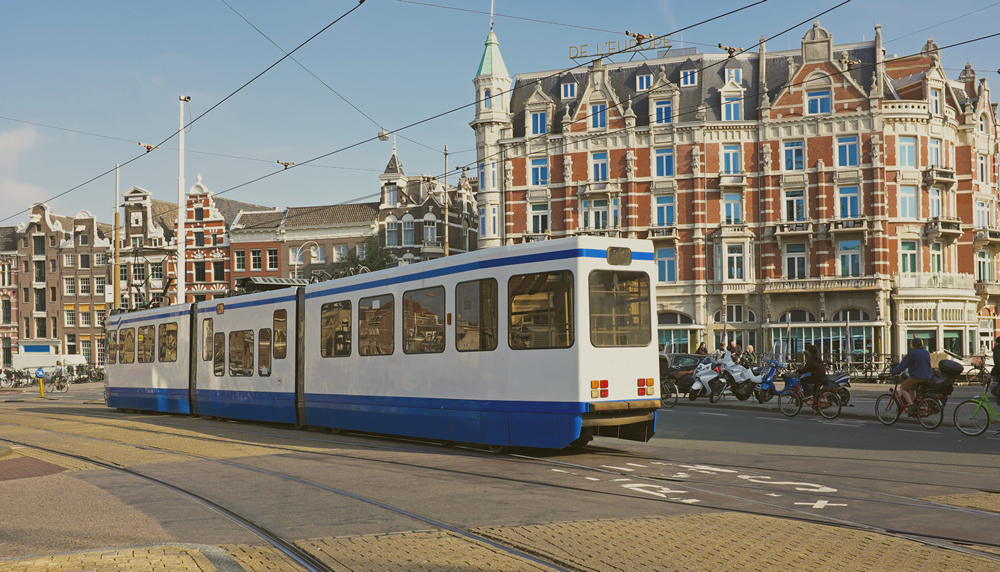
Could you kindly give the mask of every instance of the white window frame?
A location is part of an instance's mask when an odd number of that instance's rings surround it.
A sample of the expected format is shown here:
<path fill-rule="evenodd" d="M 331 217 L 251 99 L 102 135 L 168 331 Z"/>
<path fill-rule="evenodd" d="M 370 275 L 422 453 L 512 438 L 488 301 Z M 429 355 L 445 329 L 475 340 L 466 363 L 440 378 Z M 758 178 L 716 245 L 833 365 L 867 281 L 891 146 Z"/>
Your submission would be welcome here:
<path fill-rule="evenodd" d="M 386 245 L 389 247 L 396 247 L 400 245 L 399 234 L 399 223 L 394 219 L 386 221 Z"/>
<path fill-rule="evenodd" d="M 92 313 L 89 311 L 79 311 L 79 327 L 92 327 Z"/>
<path fill-rule="evenodd" d="M 935 241 L 930 244 L 930 261 L 931 267 L 930 269 L 931 273 L 939 274 L 944 271 L 943 258 L 943 243 Z"/>
<path fill-rule="evenodd" d="M 732 81 L 738 85 L 740 85 L 742 80 L 742 68 L 730 68 L 726 70 L 726 81 Z"/>
<path fill-rule="evenodd" d="M 941 139 L 935 138 L 930 138 L 928 142 L 928 166 L 942 167 L 941 158 L 941 146 L 942 142 Z"/>
<path fill-rule="evenodd" d="M 349 249 L 348 245 L 344 244 L 338 244 L 333 246 L 333 262 L 343 262 L 347 257 L 349 253 Z M 323 261 L 325 264 L 325 255 Z M 361 257 L 361 254 L 358 255 Z"/>
<path fill-rule="evenodd" d="M 279 270 L 280 266 L 280 254 L 277 248 L 271 248 L 267 250 L 267 270 Z M 299 259 L 299 263 L 301 266 L 302 261 L 300 252 Z"/>
<path fill-rule="evenodd" d="M 915 219 L 919 218 L 920 207 L 919 198 L 916 186 L 907 186 L 900 186 L 898 199 L 899 217 L 909 219 Z"/>
<path fill-rule="evenodd" d="M 931 88 L 929 96 L 930 110 L 932 114 L 936 115 L 940 115 L 941 90 L 933 88 Z"/>
<path fill-rule="evenodd" d="M 657 281 L 660 283 L 677 283 L 677 259 L 675 247 L 665 247 L 663 248 L 657 248 L 655 253 L 657 268 Z"/>
<path fill-rule="evenodd" d="M 807 219 L 807 211 L 806 194 L 804 189 L 799 188 L 797 189 L 786 189 L 784 192 L 784 220 L 787 222 L 800 222 Z M 797 215 L 801 211 L 801 218 Z"/>
<path fill-rule="evenodd" d="M 833 99 L 833 86 L 825 88 L 813 90 L 806 92 L 806 102 L 805 107 L 806 115 L 823 115 L 832 113 L 834 108 Z M 827 102 L 828 109 L 823 110 L 823 101 Z M 815 109 L 817 110 L 813 111 L 813 103 L 816 103 Z"/>
<path fill-rule="evenodd" d="M 547 111 L 541 111 L 539 112 L 533 112 L 530 114 L 531 118 L 531 135 L 542 135 L 547 133 Z"/>
<path fill-rule="evenodd" d="M 672 123 L 673 116 L 672 109 L 672 99 L 657 100 L 654 105 L 655 113 L 655 123 L 658 125 L 664 125 Z"/>
<path fill-rule="evenodd" d="M 562 83 L 562 99 L 574 99 L 576 96 L 576 83 Z"/>
<path fill-rule="evenodd" d="M 91 277 L 80 277 L 79 280 L 78 290 L 81 296 L 92 296 L 91 283 Z"/>
<path fill-rule="evenodd" d="M 63 254 L 63 268 L 75 268 L 75 254 Z"/>
<path fill-rule="evenodd" d="M 691 87 L 697 85 L 697 69 L 690 69 L 688 70 L 681 70 L 681 87 Z"/>
<path fill-rule="evenodd" d="M 310 264 L 326 264 L 326 247 L 322 245 L 310 246 Z"/>
<path fill-rule="evenodd" d="M 69 277 L 63 278 L 64 294 L 66 296 L 76 296 L 76 282 L 75 278 Z"/>
<path fill-rule="evenodd" d="M 900 273 L 907 275 L 914 275 L 918 273 L 919 269 L 919 243 L 915 240 L 900 240 Z"/>
<path fill-rule="evenodd" d="M 246 271 L 246 250 L 235 250 L 234 253 L 234 269 L 237 271 Z"/>
<path fill-rule="evenodd" d="M 836 218 L 845 219 L 859 218 L 863 216 L 863 212 L 859 187 L 855 186 L 845 186 L 837 188 L 837 205 Z M 848 207 L 848 211 L 845 215 L 844 208 L 845 198 L 849 207 L 853 206 L 856 212 L 853 214 L 849 211 L 853 210 Z"/>
<path fill-rule="evenodd" d="M 402 222 L 402 246 L 415 246 L 414 224 L 414 220 L 410 219 L 411 220 L 404 219 Z"/>
<path fill-rule="evenodd" d="M 919 164 L 919 160 L 917 148 L 917 142 L 918 138 L 915 136 L 900 136 L 898 140 L 898 166 L 905 167 L 916 168 Z"/>
<path fill-rule="evenodd" d="M 250 267 L 251 271 L 261 271 L 263 268 L 263 253 L 262 249 L 251 249 L 250 254 L 251 254 L 250 259 L 251 264 Z"/>
<path fill-rule="evenodd" d="M 545 204 L 532 204 L 529 211 L 530 215 L 531 232 L 535 234 L 542 234 L 549 231 L 549 206 L 546 202 Z"/>
<path fill-rule="evenodd" d="M 941 190 L 935 186 L 928 189 L 928 205 L 929 209 L 928 216 L 933 219 L 934 218 L 942 218 L 942 203 Z"/>
<path fill-rule="evenodd" d="M 742 121 L 741 108 L 742 98 L 738 95 L 722 95 L 722 121 Z"/>
<path fill-rule="evenodd" d="M 94 295 L 104 295 L 106 292 L 106 280 L 104 276 L 94 276 Z"/>
<path fill-rule="evenodd" d="M 591 103 L 590 108 L 591 114 L 589 123 L 591 130 L 599 130 L 607 128 L 607 112 L 608 106 L 606 102 L 600 102 L 598 103 Z"/>
<path fill-rule="evenodd" d="M 662 178 L 673 177 L 675 173 L 674 166 L 674 152 L 673 148 L 660 148 L 654 150 L 655 162 L 655 177 Z"/>
<path fill-rule="evenodd" d="M 855 135 L 851 136 L 841 136 L 837 138 L 837 159 L 839 167 L 857 167 L 860 163 L 860 158 L 859 137 Z M 853 152 L 853 162 L 852 159 L 852 150 Z"/>
<path fill-rule="evenodd" d="M 804 279 L 808 277 L 808 249 L 806 243 L 790 243 L 785 245 L 785 263 L 784 267 L 786 279 Z M 793 246 L 795 250 L 792 250 Z"/>
<path fill-rule="evenodd" d="M 437 222 L 435 218 L 425 218 L 422 225 L 423 235 L 423 242 L 425 243 L 437 241 Z"/>
<path fill-rule="evenodd" d="M 590 156 L 591 163 L 591 167 L 590 171 L 594 182 L 604 182 L 608 181 L 609 153 L 606 151 L 592 152 Z"/>
<path fill-rule="evenodd" d="M 641 92 L 650 89 L 652 84 L 652 80 L 653 76 L 650 74 L 646 74 L 642 75 L 638 75 L 636 79 L 636 91 Z"/>
<path fill-rule="evenodd" d="M 789 172 L 800 172 L 805 170 L 805 145 L 803 140 L 795 140 L 793 141 L 787 141 L 783 142 L 783 157 L 782 166 L 784 171 Z"/>
<path fill-rule="evenodd" d="M 841 277 L 858 277 L 864 275 L 864 262 L 862 252 L 861 242 L 858 238 L 853 240 L 842 240 L 837 242 L 837 250 L 838 256 L 837 260 L 838 268 L 838 275 Z M 846 243 L 858 243 L 857 249 L 853 249 L 846 250 L 841 247 Z M 851 271 L 856 263 L 858 270 L 856 274 Z M 849 267 L 845 265 L 845 257 Z"/>
<path fill-rule="evenodd" d="M 155 279 L 162 280 L 164 275 L 163 266 L 163 261 L 159 262 L 151 262 L 149 271 L 151 279 Z"/>
<path fill-rule="evenodd" d="M 64 312 L 64 327 L 77 327 L 76 313 L 75 309 L 65 309 Z"/>
<path fill-rule="evenodd" d="M 676 196 L 673 194 L 668 194 L 664 195 L 656 195 L 654 198 L 654 204 L 655 226 L 660 227 L 674 226 L 676 223 Z"/>
<path fill-rule="evenodd" d="M 722 148 L 721 169 L 722 173 L 727 175 L 738 174 L 742 172 L 741 147 L 738 143 L 734 145 L 723 145 Z"/>
<path fill-rule="evenodd" d="M 548 185 L 548 158 L 534 158 L 530 160 L 531 177 L 530 180 L 531 186 L 538 187 L 543 187 Z"/>
<path fill-rule="evenodd" d="M 742 243 L 729 243 L 724 246 L 725 258 L 725 275 L 727 281 L 744 281 L 748 280 L 746 264 L 748 254 L 746 245 Z"/>
<path fill-rule="evenodd" d="M 724 224 L 742 224 L 745 222 L 742 213 L 742 193 L 723 193 L 722 202 L 722 220 Z"/>
<path fill-rule="evenodd" d="M 398 204 L 398 195 L 399 187 L 395 185 L 387 185 L 385 188 L 385 202 L 386 206 L 391 207 L 396 207 Z"/>

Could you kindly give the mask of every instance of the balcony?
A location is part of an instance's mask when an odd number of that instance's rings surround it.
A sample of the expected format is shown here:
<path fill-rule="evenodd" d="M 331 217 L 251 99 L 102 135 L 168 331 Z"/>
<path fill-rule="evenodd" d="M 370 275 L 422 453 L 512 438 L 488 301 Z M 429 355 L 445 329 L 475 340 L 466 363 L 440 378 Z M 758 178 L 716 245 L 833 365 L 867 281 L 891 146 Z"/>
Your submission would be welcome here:
<path fill-rule="evenodd" d="M 961 237 L 964 233 L 962 226 L 962 221 L 958 219 L 951 219 L 943 217 L 934 217 L 925 224 L 925 232 L 927 237 L 932 240 L 942 238 L 949 242 L 953 241 Z"/>
<path fill-rule="evenodd" d="M 744 295 L 757 293 L 757 284 L 749 281 L 737 282 L 728 282 L 708 284 L 708 293 L 711 295 Z"/>
<path fill-rule="evenodd" d="M 775 235 L 780 237 L 805 236 L 812 234 L 813 230 L 813 222 L 810 220 L 804 220 L 802 221 L 789 221 L 777 223 L 775 229 Z"/>
<path fill-rule="evenodd" d="M 894 287 L 898 289 L 904 288 L 919 289 L 938 289 L 942 288 L 955 289 L 964 289 L 973 290 L 975 287 L 975 276 L 968 274 L 957 274 L 916 273 L 912 274 L 898 274 L 894 276 Z"/>
<path fill-rule="evenodd" d="M 733 174 L 720 173 L 719 180 L 719 184 L 720 188 L 734 188 L 741 189 L 747 186 L 747 176 L 741 173 Z"/>
<path fill-rule="evenodd" d="M 866 218 L 862 217 L 854 217 L 850 218 L 831 218 L 829 225 L 830 232 L 837 233 L 862 232 L 868 230 L 868 222 Z"/>
<path fill-rule="evenodd" d="M 799 279 L 769 278 L 763 284 L 763 292 L 767 294 L 782 293 L 820 292 L 867 290 L 877 290 L 881 288 L 883 279 L 872 276 L 850 277 L 840 277 L 832 276 L 826 277 Z"/>
<path fill-rule="evenodd" d="M 546 241 L 551 239 L 551 234 L 547 231 L 542 233 L 522 233 L 521 237 L 523 243 Z"/>
<path fill-rule="evenodd" d="M 982 297 L 995 296 L 1000 296 L 1000 283 L 995 282 L 977 281 L 975 283 L 976 294 Z"/>
<path fill-rule="evenodd" d="M 975 230 L 974 235 L 974 243 L 976 247 L 980 247 L 986 244 L 991 243 L 995 244 L 1000 242 L 1000 229 L 993 227 L 980 227 Z"/>
<path fill-rule="evenodd" d="M 421 246 L 421 251 L 422 255 L 443 255 L 444 251 L 442 241 L 436 240 L 424 240 Z"/>
<path fill-rule="evenodd" d="M 712 233 L 716 238 L 725 237 L 748 237 L 751 235 L 747 223 L 744 222 L 740 223 L 723 223 Z"/>
<path fill-rule="evenodd" d="M 661 239 L 678 239 L 678 232 L 675 225 L 669 224 L 671 225 L 655 226 L 652 225 L 648 228 L 649 238 L 654 239 L 660 238 Z"/>
<path fill-rule="evenodd" d="M 622 230 L 615 228 L 606 228 L 602 229 L 578 229 L 575 234 L 585 236 L 593 236 L 615 238 L 620 238 L 622 234 Z"/>
<path fill-rule="evenodd" d="M 940 185 L 948 187 L 957 182 L 955 171 L 953 168 L 931 166 L 924 171 L 924 184 L 928 186 Z"/>
<path fill-rule="evenodd" d="M 929 113 L 929 104 L 925 101 L 915 100 L 907 101 L 899 100 L 901 101 L 884 102 L 882 108 L 882 112 L 885 117 L 921 117 L 926 118 Z"/>

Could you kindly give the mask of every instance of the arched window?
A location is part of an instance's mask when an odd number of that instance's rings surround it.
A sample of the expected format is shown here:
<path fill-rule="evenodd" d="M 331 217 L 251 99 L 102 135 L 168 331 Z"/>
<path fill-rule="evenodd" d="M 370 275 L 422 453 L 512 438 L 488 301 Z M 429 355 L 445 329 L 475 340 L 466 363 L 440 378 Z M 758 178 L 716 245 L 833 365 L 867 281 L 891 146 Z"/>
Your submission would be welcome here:
<path fill-rule="evenodd" d="M 870 315 L 865 311 L 856 309 L 840 310 L 833 317 L 833 322 L 846 322 L 848 318 L 852 321 L 870 321 L 871 319 Z"/>
<path fill-rule="evenodd" d="M 675 312 L 658 313 L 658 325 L 684 325 L 693 324 L 693 319 L 687 315 Z"/>
<path fill-rule="evenodd" d="M 781 315 L 779 322 L 784 323 L 789 322 L 789 318 L 792 323 L 816 322 L 816 318 L 812 313 L 802 310 L 792 310 Z"/>
<path fill-rule="evenodd" d="M 978 126 L 979 133 L 980 132 L 985 133 L 986 129 L 987 119 L 985 114 L 982 114 L 979 119 Z"/>
<path fill-rule="evenodd" d="M 488 109 L 491 108 L 491 90 L 487 88 L 484 92 L 484 107 Z"/>

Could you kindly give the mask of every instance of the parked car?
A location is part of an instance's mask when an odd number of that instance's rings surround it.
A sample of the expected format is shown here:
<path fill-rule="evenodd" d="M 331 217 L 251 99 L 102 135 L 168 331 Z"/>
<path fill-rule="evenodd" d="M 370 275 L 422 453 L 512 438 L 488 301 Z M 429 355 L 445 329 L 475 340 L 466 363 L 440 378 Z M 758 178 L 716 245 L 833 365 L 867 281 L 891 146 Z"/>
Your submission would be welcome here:
<path fill-rule="evenodd" d="M 691 354 L 670 353 L 668 354 L 660 353 L 660 372 L 661 380 L 668 379 L 672 380 L 677 386 L 679 393 L 687 393 L 690 389 L 693 382 L 693 373 L 695 368 L 706 356 Z"/>

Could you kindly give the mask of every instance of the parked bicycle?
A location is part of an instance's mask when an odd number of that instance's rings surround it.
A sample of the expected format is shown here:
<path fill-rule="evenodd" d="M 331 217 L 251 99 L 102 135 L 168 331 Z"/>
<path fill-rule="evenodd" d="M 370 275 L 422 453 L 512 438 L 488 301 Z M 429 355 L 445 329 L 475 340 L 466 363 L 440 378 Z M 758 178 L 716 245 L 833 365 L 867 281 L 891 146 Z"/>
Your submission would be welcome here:
<path fill-rule="evenodd" d="M 785 388 L 778 396 L 778 406 L 782 413 L 790 418 L 797 415 L 805 405 L 820 413 L 824 418 L 833 419 L 839 416 L 842 407 L 839 399 L 833 391 L 823 389 L 816 393 L 807 395 L 803 390 L 799 378 L 795 375 L 786 373 L 781 375 L 785 382 Z M 823 380 L 817 383 L 824 383 Z"/>
<path fill-rule="evenodd" d="M 986 367 L 985 360 L 985 356 L 974 356 L 971 361 L 971 367 L 965 373 L 967 382 L 971 384 L 978 384 L 987 387 L 991 381 L 991 377 Z"/>
<path fill-rule="evenodd" d="M 959 404 L 955 410 L 953 416 L 955 427 L 962 433 L 969 436 L 979 436 L 989 428 L 991 421 L 1000 421 L 1000 416 L 984 394 L 976 396 Z"/>
<path fill-rule="evenodd" d="M 678 389 L 675 383 L 669 379 L 663 379 L 661 382 L 661 406 L 665 408 L 671 408 L 677 403 L 678 397 Z"/>

